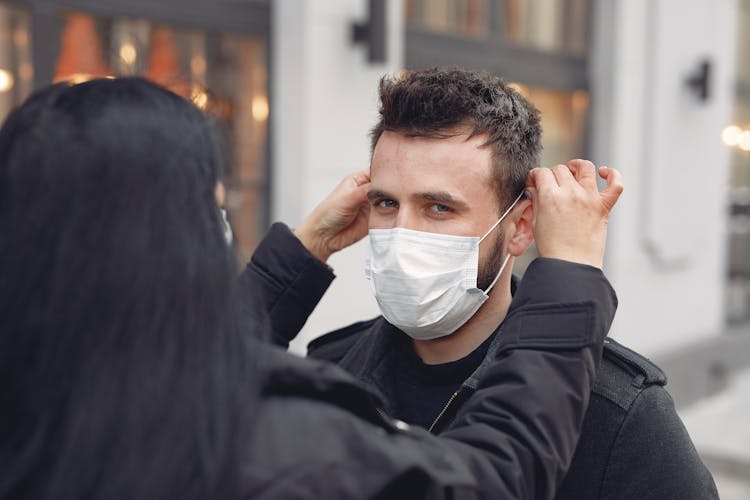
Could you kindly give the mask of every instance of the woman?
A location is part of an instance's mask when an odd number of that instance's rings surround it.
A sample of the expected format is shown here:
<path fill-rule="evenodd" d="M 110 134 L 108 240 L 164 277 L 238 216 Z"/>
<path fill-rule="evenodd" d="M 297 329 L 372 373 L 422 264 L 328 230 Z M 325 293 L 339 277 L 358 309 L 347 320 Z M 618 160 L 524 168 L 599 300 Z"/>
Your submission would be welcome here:
<path fill-rule="evenodd" d="M 391 421 L 371 403 L 377 398 L 331 366 L 293 358 L 253 340 L 235 309 L 233 257 L 224 240 L 222 218 L 217 206 L 220 160 L 211 125 L 197 108 L 171 92 L 136 78 L 48 86 L 12 113 L 0 131 L 0 427 L 0 498 L 440 498 L 444 495 L 504 498 L 529 498 L 540 470 L 560 475 L 571 458 L 559 452 L 575 443 L 605 331 L 571 332 L 581 340 L 556 351 L 518 334 L 486 381 L 497 396 L 478 405 L 469 405 L 443 440 Z M 496 386 L 510 380 L 510 391 L 531 390 L 528 407 L 509 408 Z M 473 424 L 495 429 L 491 440 L 471 434 Z M 536 417 L 554 410 L 556 419 Z M 607 316 L 612 312 L 591 310 L 591 314 Z"/>
<path fill-rule="evenodd" d="M 255 396 L 249 385 L 239 394 L 237 381 L 248 379 L 241 338 L 232 330 L 230 303 L 233 263 L 222 237 L 222 222 L 213 193 L 220 169 L 211 127 L 198 110 L 170 92 L 140 80 L 95 81 L 76 86 L 61 84 L 42 90 L 9 117 L 0 137 L 0 223 L 4 236 L 0 245 L 1 278 L 0 365 L 2 370 L 3 472 L 0 482 L 3 498 L 65 498 L 232 497 L 237 487 L 238 446 L 232 443 L 239 431 L 239 411 Z"/>

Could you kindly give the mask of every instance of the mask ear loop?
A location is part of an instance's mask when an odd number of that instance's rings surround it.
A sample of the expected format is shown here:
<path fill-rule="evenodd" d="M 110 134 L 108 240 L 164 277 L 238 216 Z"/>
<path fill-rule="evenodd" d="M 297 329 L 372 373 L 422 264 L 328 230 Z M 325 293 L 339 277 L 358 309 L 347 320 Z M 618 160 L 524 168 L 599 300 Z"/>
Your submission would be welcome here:
<path fill-rule="evenodd" d="M 490 290 L 494 287 L 503 271 L 510 257 L 510 254 L 507 254 L 505 258 L 501 267 L 497 273 L 494 279 L 489 286 L 484 292 L 485 294 L 489 294 Z"/>
<path fill-rule="evenodd" d="M 480 243 L 495 229 L 510 212 L 521 198 L 524 194 L 524 191 L 522 191 L 513 202 L 509 207 L 502 215 L 490 228 L 480 239 L 478 243 Z"/>
<path fill-rule="evenodd" d="M 506 211 L 502 215 L 496 222 L 480 239 L 478 243 L 480 243 L 494 230 L 515 206 L 524 194 L 523 190 L 517 197 Z M 503 271 L 510 257 L 510 254 L 507 254 L 505 258 L 501 267 L 497 273 L 494 279 L 489 286 L 484 292 L 485 294 L 489 294 L 490 290 L 494 287 Z"/>

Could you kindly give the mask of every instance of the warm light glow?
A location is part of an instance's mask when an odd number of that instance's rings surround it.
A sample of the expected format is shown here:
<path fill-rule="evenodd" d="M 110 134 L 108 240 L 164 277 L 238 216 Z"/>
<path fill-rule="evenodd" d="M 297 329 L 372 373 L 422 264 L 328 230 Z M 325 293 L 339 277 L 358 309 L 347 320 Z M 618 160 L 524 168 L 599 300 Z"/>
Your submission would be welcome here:
<path fill-rule="evenodd" d="M 745 130 L 738 136 L 737 140 L 737 144 L 739 148 L 745 151 L 750 151 L 750 130 Z"/>
<path fill-rule="evenodd" d="M 134 64 L 136 60 L 137 56 L 137 51 L 135 46 L 129 42 L 125 42 L 120 48 L 119 53 L 120 57 L 125 64 L 130 65 Z"/>
<path fill-rule="evenodd" d="M 515 82 L 513 83 L 509 83 L 508 86 L 509 87 L 515 90 L 523 96 L 528 98 L 528 92 L 527 88 L 520 84 Z"/>
<path fill-rule="evenodd" d="M 725 144 L 729 146 L 734 146 L 738 144 L 739 137 L 742 133 L 742 129 L 736 125 L 732 125 L 725 128 L 722 133 L 722 139 Z"/>
<path fill-rule="evenodd" d="M 12 74 L 8 71 L 4 69 L 0 69 L 0 94 L 8 91 L 13 88 L 14 83 L 14 79 Z"/>
<path fill-rule="evenodd" d="M 73 84 L 77 84 L 86 82 L 98 78 L 115 79 L 116 77 L 110 74 L 104 75 L 98 75 L 86 73 L 75 73 L 63 76 L 55 78 L 54 83 L 63 82 L 69 82 Z"/>
<path fill-rule="evenodd" d="M 252 101 L 252 112 L 253 118 L 257 121 L 262 122 L 268 119 L 269 112 L 269 106 L 268 101 L 266 96 L 262 95 L 256 95 Z"/>
<path fill-rule="evenodd" d="M 589 101 L 588 92 L 581 90 L 573 92 L 571 99 L 571 103 L 573 107 L 576 111 L 584 111 L 588 107 Z"/>
<path fill-rule="evenodd" d="M 204 75 L 206 71 L 206 61 L 204 57 L 200 56 L 195 56 L 191 58 L 190 66 L 192 73 L 195 75 Z"/>
<path fill-rule="evenodd" d="M 29 42 L 29 37 L 28 32 L 24 27 L 19 27 L 14 31 L 13 36 L 13 41 L 15 45 L 19 48 L 24 48 L 28 46 Z"/>
<path fill-rule="evenodd" d="M 23 62 L 19 67 L 18 71 L 19 75 L 22 80 L 29 81 L 33 79 L 34 72 L 33 65 L 28 62 Z"/>
<path fill-rule="evenodd" d="M 195 87 L 191 94 L 191 99 L 196 106 L 202 110 L 206 110 L 208 103 L 208 94 L 202 89 Z"/>
<path fill-rule="evenodd" d="M 73 74 L 65 76 L 56 80 L 56 81 L 68 81 L 74 84 L 82 83 L 96 78 L 96 76 L 91 74 L 85 73 L 73 73 Z"/>

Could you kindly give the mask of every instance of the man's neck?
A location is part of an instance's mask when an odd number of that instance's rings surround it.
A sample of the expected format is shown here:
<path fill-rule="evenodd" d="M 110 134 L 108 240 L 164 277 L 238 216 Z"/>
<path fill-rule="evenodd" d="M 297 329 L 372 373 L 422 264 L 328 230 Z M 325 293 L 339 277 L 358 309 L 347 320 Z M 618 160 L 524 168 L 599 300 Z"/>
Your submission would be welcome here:
<path fill-rule="evenodd" d="M 495 330 L 504 319 L 507 313 L 512 297 L 510 291 L 509 275 L 507 280 L 500 279 L 491 292 L 487 300 L 477 312 L 461 327 L 452 334 L 432 340 L 413 340 L 412 343 L 416 353 L 425 364 L 441 364 L 451 362 L 466 357 L 484 342 Z"/>

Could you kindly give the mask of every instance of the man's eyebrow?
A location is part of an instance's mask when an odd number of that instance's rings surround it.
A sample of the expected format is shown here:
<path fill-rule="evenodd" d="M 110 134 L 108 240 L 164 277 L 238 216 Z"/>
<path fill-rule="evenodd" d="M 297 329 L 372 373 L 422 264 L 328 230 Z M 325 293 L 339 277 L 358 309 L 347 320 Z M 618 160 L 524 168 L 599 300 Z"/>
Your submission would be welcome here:
<path fill-rule="evenodd" d="M 373 201 L 386 198 L 392 198 L 392 196 L 385 192 L 384 191 L 375 189 L 370 189 L 367 194 L 367 198 L 371 201 Z"/>
<path fill-rule="evenodd" d="M 421 199 L 438 203 L 450 205 L 456 208 L 463 208 L 468 207 L 467 203 L 455 197 L 449 193 L 444 191 L 442 192 L 427 192 L 414 195 Z"/>

